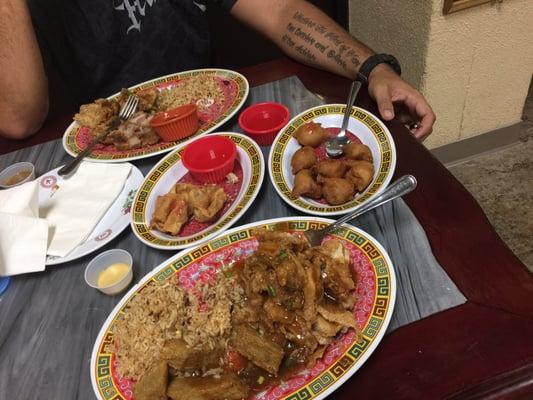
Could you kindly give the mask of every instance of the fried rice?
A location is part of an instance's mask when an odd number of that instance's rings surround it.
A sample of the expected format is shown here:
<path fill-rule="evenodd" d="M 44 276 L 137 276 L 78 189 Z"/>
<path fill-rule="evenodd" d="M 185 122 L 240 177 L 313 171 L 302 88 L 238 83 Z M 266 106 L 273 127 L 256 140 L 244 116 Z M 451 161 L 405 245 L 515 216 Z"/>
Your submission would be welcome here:
<path fill-rule="evenodd" d="M 165 110 L 182 105 L 191 104 L 196 104 L 200 112 L 206 111 L 213 103 L 222 103 L 225 99 L 222 91 L 216 78 L 208 75 L 199 75 L 179 81 L 179 84 L 169 89 L 165 89 L 159 92 L 156 102 L 156 106 L 158 110 Z"/>
<path fill-rule="evenodd" d="M 186 290 L 178 285 L 177 277 L 170 278 L 163 285 L 151 284 L 131 299 L 126 308 L 112 328 L 115 338 L 114 350 L 118 359 L 118 372 L 121 376 L 137 380 L 159 359 L 165 341 L 171 339 L 183 339 L 190 347 L 208 350 L 227 344 L 231 330 L 231 305 L 240 301 L 242 290 L 236 284 L 234 279 L 217 274 L 216 282 L 209 284 L 199 283 L 193 291 Z"/>

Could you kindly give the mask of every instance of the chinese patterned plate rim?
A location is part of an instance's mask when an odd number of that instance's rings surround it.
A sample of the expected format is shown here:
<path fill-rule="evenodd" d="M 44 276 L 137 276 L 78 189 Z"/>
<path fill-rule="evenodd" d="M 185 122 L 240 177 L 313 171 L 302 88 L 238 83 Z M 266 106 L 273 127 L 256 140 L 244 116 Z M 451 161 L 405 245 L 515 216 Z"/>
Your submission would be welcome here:
<path fill-rule="evenodd" d="M 268 159 L 268 166 L 270 178 L 274 187 L 279 195 L 286 203 L 303 212 L 314 215 L 329 216 L 347 214 L 361 204 L 376 196 L 387 187 L 394 173 L 396 162 L 396 152 L 394 140 L 386 126 L 374 115 L 368 111 L 358 107 L 353 107 L 348 128 L 352 132 L 365 144 L 370 147 L 374 156 L 374 166 L 375 172 L 373 180 L 364 192 L 355 196 L 353 200 L 337 206 L 323 204 L 305 197 L 292 197 L 292 173 L 290 169 L 290 163 L 292 155 L 300 146 L 292 136 L 293 132 L 301 125 L 312 121 L 321 122 L 324 127 L 340 127 L 345 108 L 345 104 L 327 104 L 314 107 L 303 112 L 292 118 L 289 122 L 277 135 L 272 145 Z M 379 153 L 379 160 L 375 155 Z"/>
<path fill-rule="evenodd" d="M 192 138 L 212 132 L 229 120 L 242 107 L 249 93 L 249 85 L 247 79 L 241 74 L 235 71 L 225 69 L 213 68 L 206 68 L 180 72 L 163 76 L 137 84 L 128 88 L 132 91 L 142 90 L 162 85 L 166 85 L 181 79 L 201 75 L 211 75 L 227 79 L 235 85 L 235 97 L 230 105 L 216 118 L 208 123 L 191 136 L 175 142 L 164 143 L 162 142 L 145 148 L 135 149 L 129 151 L 101 152 L 94 151 L 85 158 L 93 162 L 121 162 L 135 160 L 154 156 L 160 154 L 166 153 Z M 77 138 L 80 133 L 82 127 L 75 121 L 68 126 L 63 135 L 62 142 L 64 148 L 67 153 L 74 157 L 82 150 L 77 142 Z M 120 95 L 116 93 L 107 98 L 110 99 Z"/>
<path fill-rule="evenodd" d="M 97 250 L 108 243 L 121 233 L 130 223 L 130 219 L 131 205 L 135 194 L 144 179 L 141 171 L 135 166 L 130 164 L 132 168 L 121 192 L 84 242 L 80 243 L 71 253 L 64 257 L 59 257 L 47 256 L 46 265 L 55 265 L 64 263 L 78 259 Z M 52 196 L 64 179 L 57 174 L 59 167 L 42 175 L 39 179 L 39 207 Z"/>
<path fill-rule="evenodd" d="M 358 340 L 345 334 L 349 340 L 338 339 L 340 351 L 333 355 L 328 365 L 326 360 L 323 368 L 314 369 L 323 361 L 319 360 L 306 377 L 288 378 L 284 387 L 278 385 L 260 398 L 271 400 L 323 399 L 333 392 L 361 367 L 376 348 L 383 337 L 392 316 L 396 297 L 396 280 L 394 268 L 390 258 L 384 249 L 372 236 L 357 228 L 345 224 L 334 236 L 342 240 L 356 252 L 360 264 L 366 264 L 366 272 L 358 276 L 358 283 L 361 287 L 360 297 L 354 308 L 356 318 L 362 310 L 366 316 L 360 322 L 361 331 Z M 238 253 L 239 249 L 250 249 L 249 243 L 254 242 L 250 230 L 263 226 L 272 227 L 281 222 L 288 223 L 290 231 L 302 231 L 309 228 L 320 228 L 333 220 L 319 217 L 284 217 L 257 222 L 233 228 L 208 242 L 192 249 L 186 249 L 160 264 L 140 280 L 120 301 L 111 312 L 101 328 L 93 348 L 90 367 L 91 381 L 97 399 L 108 400 L 133 399 L 130 386 L 122 380 L 120 385 L 116 384 L 118 379 L 114 374 L 114 357 L 111 348 L 113 341 L 111 326 L 119 315 L 123 313 L 127 302 L 147 285 L 161 284 L 176 273 L 186 272 L 191 267 L 193 273 L 208 264 L 214 256 L 230 257 L 234 260 L 247 256 L 246 250 Z M 351 252 L 353 261 L 355 253 Z M 292 386 L 287 382 L 295 382 Z M 258 400 L 258 396 L 251 398 Z"/>
<path fill-rule="evenodd" d="M 132 208 L 131 227 L 137 238 L 149 246 L 160 249 L 169 250 L 182 249 L 196 245 L 206 241 L 221 233 L 230 227 L 244 214 L 254 201 L 260 189 L 264 178 L 265 166 L 262 153 L 257 143 L 243 134 L 230 132 L 218 132 L 210 135 L 223 135 L 233 140 L 237 146 L 237 160 L 242 168 L 243 174 L 241 186 L 235 200 L 219 219 L 204 229 L 189 236 L 181 237 L 173 237 L 150 229 L 149 222 L 151 218 L 149 214 L 149 204 L 152 197 L 156 195 L 158 185 L 164 178 L 166 173 L 177 173 L 176 179 L 180 179 L 186 172 L 181 161 L 182 152 L 190 141 L 180 145 L 172 152 L 155 165 L 146 176 L 135 197 Z M 165 193 L 171 190 L 169 186 L 161 193 Z"/>

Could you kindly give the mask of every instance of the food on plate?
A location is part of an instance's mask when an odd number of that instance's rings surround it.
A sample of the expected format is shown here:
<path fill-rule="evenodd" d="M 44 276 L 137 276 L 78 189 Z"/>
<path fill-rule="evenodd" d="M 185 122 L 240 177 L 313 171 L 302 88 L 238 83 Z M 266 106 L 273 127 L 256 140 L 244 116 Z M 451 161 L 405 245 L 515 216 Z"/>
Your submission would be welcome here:
<path fill-rule="evenodd" d="M 349 329 L 358 329 L 353 311 L 356 300 L 355 292 L 356 284 L 350 264 L 350 255 L 340 240 L 330 239 L 319 246 L 311 247 L 304 237 L 287 232 L 260 229 L 252 232 L 258 241 L 257 250 L 229 265 L 224 265 L 215 273 L 207 271 L 201 272 L 193 286 L 183 287 L 177 274 L 160 284 L 152 282 L 130 299 L 120 316 L 112 326 L 114 337 L 113 350 L 117 358 L 116 368 L 120 377 L 134 380 L 134 400 L 155 399 L 216 399 L 241 400 L 303 369 L 312 367 L 332 342 Z"/>
<path fill-rule="evenodd" d="M 346 179 L 340 178 L 324 178 L 322 181 L 322 191 L 324 199 L 331 205 L 339 205 L 345 203 L 353 198 L 355 191 L 354 184 L 350 181 Z"/>
<path fill-rule="evenodd" d="M 360 143 L 351 142 L 343 147 L 343 151 L 346 158 L 356 160 L 363 160 L 372 163 L 373 157 L 370 148 L 364 144 Z"/>
<path fill-rule="evenodd" d="M 301 125 L 293 134 L 293 135 L 301 146 L 310 146 L 314 148 L 318 147 L 328 136 L 327 131 L 322 127 L 320 123 L 311 122 Z"/>
<path fill-rule="evenodd" d="M 150 370 L 148 370 L 136 384 L 133 391 L 135 400 L 167 400 L 168 374 L 168 364 L 163 360 L 154 365 Z"/>
<path fill-rule="evenodd" d="M 245 399 L 249 393 L 249 388 L 235 375 L 224 374 L 226 375 L 195 377 L 180 377 L 174 378 L 168 388 L 167 394 L 170 399 L 175 400 L 216 400 L 225 399 L 230 400 Z"/>
<path fill-rule="evenodd" d="M 345 173 L 348 168 L 344 162 L 340 160 L 332 160 L 327 159 L 319 161 L 316 165 L 317 171 L 320 176 L 324 178 L 339 178 L 343 177 Z"/>
<path fill-rule="evenodd" d="M 316 153 L 312 147 L 308 146 L 304 146 L 295 152 L 291 160 L 291 165 L 293 174 L 297 173 L 301 170 L 310 168 L 316 163 L 317 159 Z"/>
<path fill-rule="evenodd" d="M 360 192 L 364 190 L 368 186 L 372 180 L 374 175 L 374 168 L 372 163 L 364 160 L 346 160 L 346 163 L 349 168 L 345 176 L 346 179 L 350 181 L 354 184 L 357 191 Z"/>
<path fill-rule="evenodd" d="M 136 113 L 127 121 L 121 122 L 119 126 L 107 135 L 102 143 L 106 145 L 113 145 L 119 150 L 130 150 L 144 147 L 158 143 L 161 139 L 149 124 L 156 112 L 166 111 L 181 105 L 195 104 L 200 112 L 205 112 L 214 104 L 220 104 L 224 102 L 224 95 L 216 78 L 212 76 L 202 75 L 181 80 L 173 87 L 161 89 L 148 89 L 139 91 L 135 93 L 139 100 Z M 74 116 L 74 120 L 83 126 L 90 128 L 93 138 L 98 137 L 111 127 L 113 122 L 117 119 L 120 110 L 127 100 L 131 93 L 128 89 L 122 89 L 119 95 L 112 99 L 97 99 L 93 103 L 81 105 L 79 112 Z"/>
<path fill-rule="evenodd" d="M 208 75 L 199 75 L 179 81 L 177 85 L 171 88 L 163 89 L 158 95 L 156 102 L 156 106 L 160 111 L 165 110 L 179 106 L 189 104 L 196 104 L 198 108 L 199 112 L 205 112 L 213 103 L 220 103 L 224 101 L 224 96 L 216 78 Z"/>
<path fill-rule="evenodd" d="M 162 196 L 157 197 L 154 211 L 151 222 L 151 228 L 174 236 L 178 235 L 182 227 L 189 219 L 192 215 L 199 222 L 208 222 L 214 219 L 218 213 L 223 207 L 226 200 L 227 196 L 222 187 L 213 184 L 205 185 L 197 185 L 186 183 L 176 183 L 168 193 Z"/>
<path fill-rule="evenodd" d="M 161 139 L 152 128 L 150 122 L 153 116 L 143 111 L 139 111 L 134 114 L 126 121 L 122 123 L 114 130 L 109 133 L 101 142 L 105 144 L 113 144 L 119 150 L 126 150 L 138 148 L 158 143 Z"/>
<path fill-rule="evenodd" d="M 303 146 L 294 153 L 291 159 L 291 165 L 294 176 L 294 183 L 292 191 L 292 196 L 305 196 L 316 200 L 323 199 L 330 205 L 339 205 L 350 201 L 356 193 L 364 191 L 372 181 L 374 174 L 372 153 L 369 147 L 361 143 L 354 141 L 343 147 L 344 151 L 344 157 L 339 159 L 328 159 L 319 148 L 328 137 L 327 131 L 319 124 L 311 122 L 299 127 L 293 135 L 298 142 Z"/>
<path fill-rule="evenodd" d="M 130 268 L 127 264 L 123 263 L 114 263 L 101 271 L 98 275 L 97 282 L 97 286 L 101 287 L 105 287 L 113 285 L 123 279 L 128 272 Z"/>
<path fill-rule="evenodd" d="M 294 186 L 292 192 L 293 196 L 300 196 L 304 195 L 313 198 L 318 199 L 322 197 L 322 188 L 320 184 L 316 181 L 316 174 L 314 174 L 312 170 L 308 169 L 303 169 L 298 172 L 295 176 L 294 181 Z"/>

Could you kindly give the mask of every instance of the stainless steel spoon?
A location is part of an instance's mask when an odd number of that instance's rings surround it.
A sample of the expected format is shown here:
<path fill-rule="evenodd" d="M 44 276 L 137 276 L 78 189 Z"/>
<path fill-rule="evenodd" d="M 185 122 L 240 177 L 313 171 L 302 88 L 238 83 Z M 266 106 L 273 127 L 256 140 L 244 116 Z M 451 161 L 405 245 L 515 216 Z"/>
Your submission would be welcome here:
<path fill-rule="evenodd" d="M 346 132 L 348 125 L 352 109 L 353 106 L 358 93 L 361 87 L 361 81 L 353 81 L 350 90 L 345 111 L 342 122 L 341 129 L 337 135 L 337 136 L 326 141 L 325 147 L 327 155 L 332 158 L 340 157 L 343 153 L 343 147 L 351 142 L 347 136 L 346 138 Z"/>
<path fill-rule="evenodd" d="M 308 241 L 312 246 L 316 246 L 320 244 L 325 235 L 336 230 L 338 228 L 344 223 L 350 221 L 363 214 L 394 199 L 395 199 L 408 193 L 415 189 L 417 185 L 417 181 L 415 177 L 411 175 L 404 175 L 384 190 L 381 194 L 367 202 L 360 205 L 354 209 L 351 213 L 344 216 L 320 230 L 311 229 L 303 232 Z"/>

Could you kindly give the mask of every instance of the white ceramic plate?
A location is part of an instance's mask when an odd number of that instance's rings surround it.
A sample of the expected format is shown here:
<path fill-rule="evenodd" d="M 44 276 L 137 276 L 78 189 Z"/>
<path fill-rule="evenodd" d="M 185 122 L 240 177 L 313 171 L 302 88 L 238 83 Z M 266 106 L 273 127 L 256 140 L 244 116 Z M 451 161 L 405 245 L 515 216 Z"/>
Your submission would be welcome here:
<path fill-rule="evenodd" d="M 321 123 L 324 128 L 340 128 L 346 105 L 339 104 L 329 104 L 312 108 L 301 113 L 293 118 L 276 136 L 269 155 L 269 170 L 270 178 L 277 192 L 286 203 L 299 210 L 313 215 L 332 216 L 346 214 L 360 204 L 365 202 L 374 197 L 387 187 L 395 170 L 396 160 L 396 151 L 393 139 L 388 129 L 377 117 L 365 110 L 357 107 L 353 107 L 347 130 L 356 135 L 361 142 L 372 150 L 375 174 L 373 180 L 364 192 L 356 195 L 353 200 L 338 206 L 334 206 L 305 197 L 296 197 L 291 194 L 294 184 L 294 176 L 291 170 L 291 159 L 294 153 L 301 147 L 292 135 L 298 127 L 309 122 Z"/>
<path fill-rule="evenodd" d="M 186 248 L 206 241 L 226 230 L 240 218 L 256 198 L 262 183 L 264 175 L 264 160 L 260 149 L 254 141 L 244 135 L 236 133 L 214 133 L 214 135 L 224 135 L 233 140 L 237 145 L 236 167 L 234 171 L 239 177 L 239 184 L 225 185 L 225 189 L 230 198 L 226 203 L 219 219 L 209 224 L 198 224 L 191 219 L 184 227 L 178 236 L 172 236 L 150 228 L 150 221 L 152 217 L 157 197 L 166 194 L 176 182 L 186 180 L 190 177 L 181 160 L 181 155 L 188 142 L 179 146 L 176 150 L 162 160 L 148 173 L 135 198 L 133 205 L 132 231 L 144 243 L 152 247 L 170 250 Z M 237 166 L 240 165 L 240 172 Z"/>
<path fill-rule="evenodd" d="M 130 222 L 131 204 L 136 193 L 144 178 L 140 170 L 132 165 L 131 171 L 120 194 L 93 230 L 88 236 L 86 240 L 79 245 L 70 253 L 64 257 L 47 256 L 46 265 L 52 265 L 64 263 L 77 259 L 97 250 L 112 240 L 126 228 Z M 59 167 L 43 175 L 39 179 L 39 208 L 44 207 L 54 193 L 61 185 L 63 181 L 62 177 L 58 176 L 57 171 L 62 167 Z"/>
<path fill-rule="evenodd" d="M 222 69 L 198 69 L 164 76 L 129 87 L 130 91 L 135 92 L 153 88 L 160 91 L 179 85 L 180 81 L 199 76 L 210 76 L 217 80 L 221 88 L 224 99 L 220 102 L 210 99 L 203 99 L 210 103 L 208 112 L 200 116 L 200 128 L 191 137 L 202 135 L 213 131 L 230 119 L 241 107 L 247 98 L 249 91 L 249 84 L 244 76 L 234 71 Z M 180 144 L 190 139 L 188 137 L 174 142 L 162 142 L 141 148 L 121 151 L 112 146 L 97 145 L 87 158 L 94 162 L 124 162 L 149 157 L 168 152 Z M 68 154 L 74 157 L 92 141 L 92 137 L 89 128 L 80 126 L 77 122 L 73 122 L 65 131 L 62 142 L 65 150 Z M 116 97 L 119 92 L 107 98 L 110 99 Z"/>
<path fill-rule="evenodd" d="M 356 291 L 357 299 L 353 312 L 360 329 L 359 339 L 353 330 L 337 338 L 326 350 L 323 357 L 312 368 L 286 378 L 282 384 L 271 387 L 264 393 L 251 396 L 248 400 L 272 399 L 324 399 L 338 388 L 364 364 L 378 346 L 386 331 L 393 312 L 396 296 L 396 280 L 394 268 L 390 259 L 383 247 L 371 236 L 359 229 L 346 225 L 333 235 L 342 241 L 350 252 L 353 270 L 358 278 Z M 112 311 L 103 325 L 93 347 L 90 370 L 93 389 L 98 399 L 135 400 L 132 395 L 134 382 L 118 375 L 117 370 L 117 361 L 113 348 L 114 341 L 113 326 L 133 297 L 148 285 L 162 284 L 175 274 L 184 274 L 184 279 L 198 281 L 202 271 L 210 271 L 243 259 L 257 248 L 257 242 L 251 233 L 254 228 L 272 226 L 280 222 L 287 223 L 289 231 L 300 232 L 309 228 L 321 228 L 333 220 L 314 217 L 291 217 L 262 221 L 234 228 L 204 244 L 191 249 L 185 250 L 165 261 L 149 273 L 125 295 Z"/>

